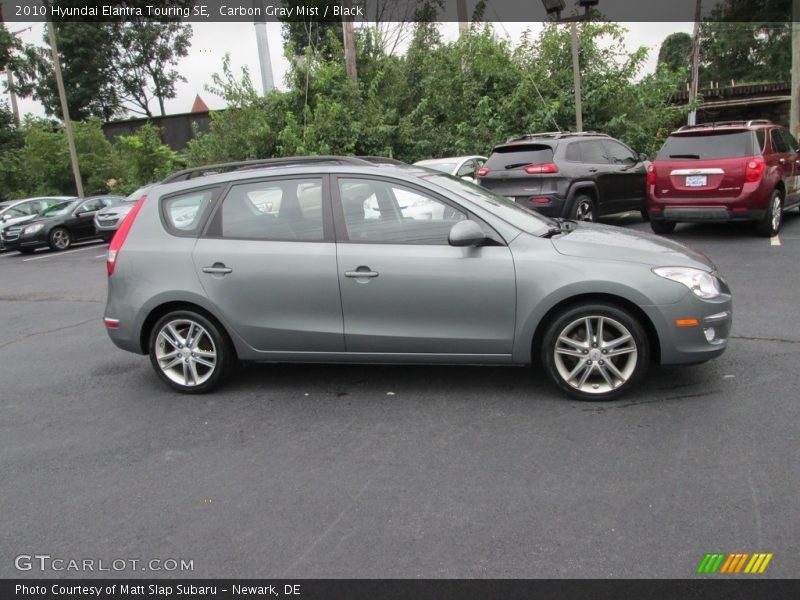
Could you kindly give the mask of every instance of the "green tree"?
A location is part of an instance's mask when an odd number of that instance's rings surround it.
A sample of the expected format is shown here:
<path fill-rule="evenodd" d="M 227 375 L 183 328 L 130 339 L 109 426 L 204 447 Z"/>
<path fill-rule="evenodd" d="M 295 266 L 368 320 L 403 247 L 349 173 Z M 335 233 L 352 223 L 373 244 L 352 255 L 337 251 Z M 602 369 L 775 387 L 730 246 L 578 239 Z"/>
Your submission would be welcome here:
<path fill-rule="evenodd" d="M 176 82 L 186 80 L 175 68 L 179 59 L 186 56 L 188 52 L 192 30 L 191 26 L 175 22 L 159 23 L 144 21 L 133 21 L 120 26 L 118 45 L 118 57 L 112 65 L 115 75 L 120 99 L 128 104 L 136 112 L 152 116 L 149 105 L 152 98 L 157 100 L 161 114 L 165 115 L 164 100 L 176 97 Z"/>
<path fill-rule="evenodd" d="M 128 136 L 121 136 L 115 141 L 113 149 L 115 154 L 118 158 L 117 165 L 125 165 L 125 172 L 113 187 L 117 191 L 128 193 L 145 184 L 162 179 L 172 171 L 176 165 L 177 159 L 176 153 L 161 141 L 159 129 L 151 123 L 147 123 L 132 135 Z"/>
<path fill-rule="evenodd" d="M 665 38 L 660 47 L 658 55 L 658 72 L 680 73 L 683 74 L 678 84 L 682 87 L 689 82 L 691 75 L 692 47 L 692 36 L 684 32 L 675 32 Z"/>

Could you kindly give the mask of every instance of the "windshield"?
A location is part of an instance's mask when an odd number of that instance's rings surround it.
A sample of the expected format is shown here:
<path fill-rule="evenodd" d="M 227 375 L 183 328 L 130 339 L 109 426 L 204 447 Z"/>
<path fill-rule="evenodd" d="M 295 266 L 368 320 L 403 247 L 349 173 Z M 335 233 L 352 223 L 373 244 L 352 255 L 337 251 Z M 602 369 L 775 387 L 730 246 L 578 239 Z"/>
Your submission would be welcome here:
<path fill-rule="evenodd" d="M 42 213 L 42 217 L 51 217 L 64 215 L 68 213 L 72 207 L 74 203 L 73 201 L 63 201 L 52 205 L 45 209 Z"/>
<path fill-rule="evenodd" d="M 555 221 L 494 193 L 482 187 L 449 175 L 425 175 L 424 178 L 469 200 L 478 206 L 490 212 L 504 221 L 528 233 L 535 235 L 542 235 L 554 228 L 559 227 Z"/>

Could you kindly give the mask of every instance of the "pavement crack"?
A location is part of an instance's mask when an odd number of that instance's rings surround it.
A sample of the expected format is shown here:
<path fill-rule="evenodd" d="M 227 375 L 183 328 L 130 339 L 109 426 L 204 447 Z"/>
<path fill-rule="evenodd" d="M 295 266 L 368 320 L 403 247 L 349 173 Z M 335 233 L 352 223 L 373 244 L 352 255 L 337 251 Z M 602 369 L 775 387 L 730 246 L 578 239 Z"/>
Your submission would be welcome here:
<path fill-rule="evenodd" d="M 791 344 L 800 344 L 800 340 L 795 340 L 782 338 L 768 337 L 746 336 L 730 336 L 730 339 L 735 339 L 749 341 L 758 341 L 775 342 Z"/>
<path fill-rule="evenodd" d="M 87 324 L 96 321 L 97 317 L 92 317 L 92 318 L 76 323 L 52 329 L 41 331 L 33 332 L 11 340 L 7 342 L 0 344 L 0 349 L 1 349 L 19 342 L 38 336 L 57 332 Z"/>

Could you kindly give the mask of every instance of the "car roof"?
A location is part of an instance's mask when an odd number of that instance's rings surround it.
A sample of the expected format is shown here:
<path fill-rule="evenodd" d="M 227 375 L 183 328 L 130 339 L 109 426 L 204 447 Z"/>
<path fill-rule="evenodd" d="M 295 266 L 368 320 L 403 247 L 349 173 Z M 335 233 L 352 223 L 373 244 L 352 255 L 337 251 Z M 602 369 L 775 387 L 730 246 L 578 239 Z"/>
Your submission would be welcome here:
<path fill-rule="evenodd" d="M 693 125 L 685 125 L 674 131 L 669 135 L 679 135 L 683 136 L 690 135 L 708 135 L 716 133 L 727 133 L 760 129 L 777 126 L 772 121 L 765 119 L 756 119 L 747 121 L 727 121 L 704 123 Z"/>

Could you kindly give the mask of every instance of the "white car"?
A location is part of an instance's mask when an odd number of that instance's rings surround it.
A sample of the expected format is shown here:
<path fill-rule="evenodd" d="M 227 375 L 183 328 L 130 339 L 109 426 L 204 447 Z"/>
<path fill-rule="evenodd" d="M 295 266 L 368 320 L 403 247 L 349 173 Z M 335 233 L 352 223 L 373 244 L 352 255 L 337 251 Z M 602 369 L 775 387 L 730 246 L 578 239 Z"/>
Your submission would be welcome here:
<path fill-rule="evenodd" d="M 74 199 L 74 196 L 42 196 L 18 200 L 8 201 L 0 203 L 0 251 L 4 249 L 1 236 L 3 229 L 7 226 L 25 222 L 33 219 L 38 216 L 49 206 L 61 201 Z"/>
<path fill-rule="evenodd" d="M 483 156 L 472 155 L 468 156 L 450 157 L 417 161 L 414 165 L 428 168 L 443 172 L 463 179 L 476 184 L 476 176 L 477 170 L 481 168 L 488 159 Z"/>

